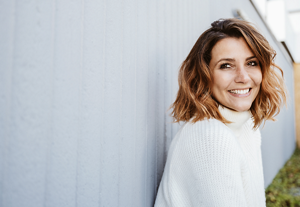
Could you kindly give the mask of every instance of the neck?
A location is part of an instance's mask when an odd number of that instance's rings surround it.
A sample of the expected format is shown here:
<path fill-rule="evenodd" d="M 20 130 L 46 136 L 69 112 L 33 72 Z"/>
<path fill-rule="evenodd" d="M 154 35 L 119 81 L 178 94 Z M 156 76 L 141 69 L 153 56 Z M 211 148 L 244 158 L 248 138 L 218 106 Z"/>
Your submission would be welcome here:
<path fill-rule="evenodd" d="M 226 123 L 227 126 L 233 131 L 236 136 L 239 136 L 241 133 L 242 126 L 251 118 L 251 113 L 248 109 L 248 111 L 240 112 L 234 111 L 223 106 L 219 105 L 218 109 L 224 118 L 231 122 L 232 123 Z"/>

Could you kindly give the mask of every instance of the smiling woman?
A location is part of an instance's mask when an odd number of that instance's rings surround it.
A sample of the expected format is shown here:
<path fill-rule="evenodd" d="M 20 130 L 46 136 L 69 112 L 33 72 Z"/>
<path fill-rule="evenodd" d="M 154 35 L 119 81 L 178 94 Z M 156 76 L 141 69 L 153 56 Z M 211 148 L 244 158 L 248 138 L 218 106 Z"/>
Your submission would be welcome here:
<path fill-rule="evenodd" d="M 261 68 L 257 59 L 243 38 L 228 37 L 219 41 L 213 48 L 211 52 L 212 56 L 209 66 L 212 71 L 212 94 L 219 103 L 226 107 L 236 111 L 246 111 L 250 108 L 260 89 L 262 78 Z"/>
<path fill-rule="evenodd" d="M 281 105 L 286 102 L 286 91 L 283 79 L 283 70 L 274 63 L 275 52 L 264 37 L 248 22 L 236 19 L 222 19 L 212 23 L 211 27 L 202 34 L 197 41 L 181 67 L 179 73 L 179 89 L 176 100 L 172 105 L 173 110 L 172 114 L 175 122 L 183 121 L 185 123 L 176 135 L 171 144 L 163 176 L 159 188 L 155 204 L 156 207 L 202 207 L 206 206 L 239 207 L 262 207 L 266 206 L 261 153 L 261 138 L 258 126 L 264 121 L 273 119 L 279 113 Z"/>

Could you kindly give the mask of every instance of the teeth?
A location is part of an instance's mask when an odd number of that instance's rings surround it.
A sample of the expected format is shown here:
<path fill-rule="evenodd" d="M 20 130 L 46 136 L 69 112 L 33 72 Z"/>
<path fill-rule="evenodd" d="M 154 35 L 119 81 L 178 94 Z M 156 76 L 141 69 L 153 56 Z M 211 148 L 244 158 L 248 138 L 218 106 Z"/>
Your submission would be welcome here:
<path fill-rule="evenodd" d="M 238 94 L 247 94 L 248 93 L 250 89 L 246 89 L 244 90 L 230 90 L 231 93 Z"/>

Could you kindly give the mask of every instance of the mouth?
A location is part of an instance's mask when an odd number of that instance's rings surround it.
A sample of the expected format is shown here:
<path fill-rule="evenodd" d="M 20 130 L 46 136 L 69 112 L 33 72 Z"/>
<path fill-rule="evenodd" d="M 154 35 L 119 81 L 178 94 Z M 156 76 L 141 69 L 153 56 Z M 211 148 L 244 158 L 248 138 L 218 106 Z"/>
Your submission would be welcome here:
<path fill-rule="evenodd" d="M 244 95 L 248 94 L 251 90 L 253 88 L 248 88 L 246 89 L 238 89 L 228 90 L 228 92 L 232 93 L 230 94 L 240 95 Z"/>

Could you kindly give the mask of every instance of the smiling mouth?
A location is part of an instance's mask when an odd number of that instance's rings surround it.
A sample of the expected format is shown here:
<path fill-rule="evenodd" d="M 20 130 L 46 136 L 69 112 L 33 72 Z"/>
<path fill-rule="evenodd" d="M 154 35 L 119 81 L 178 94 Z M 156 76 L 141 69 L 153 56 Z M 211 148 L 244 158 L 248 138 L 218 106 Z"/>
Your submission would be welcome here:
<path fill-rule="evenodd" d="M 230 93 L 235 94 L 240 94 L 241 95 L 246 94 L 250 92 L 251 88 L 247 88 L 249 89 L 238 90 L 236 89 L 232 90 L 228 90 Z"/>

